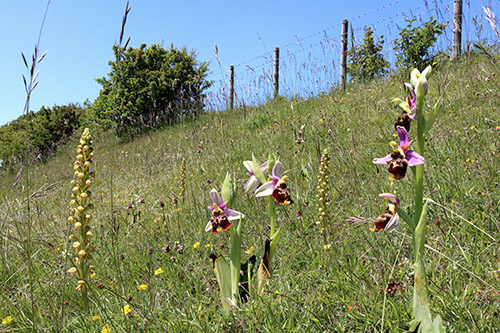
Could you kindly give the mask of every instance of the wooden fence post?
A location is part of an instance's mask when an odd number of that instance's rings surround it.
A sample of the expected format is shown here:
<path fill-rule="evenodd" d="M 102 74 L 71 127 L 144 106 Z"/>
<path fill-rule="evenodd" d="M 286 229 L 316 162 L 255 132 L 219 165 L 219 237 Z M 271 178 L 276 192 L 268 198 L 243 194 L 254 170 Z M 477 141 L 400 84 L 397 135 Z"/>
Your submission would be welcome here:
<path fill-rule="evenodd" d="M 342 22 L 341 46 L 340 70 L 340 88 L 345 91 L 346 82 L 347 60 L 347 48 L 348 26 L 348 20 L 345 18 Z"/>
<path fill-rule="evenodd" d="M 278 97 L 279 93 L 279 47 L 275 47 L 274 52 L 274 66 L 273 85 L 273 96 L 274 98 Z"/>
<path fill-rule="evenodd" d="M 234 66 L 231 65 L 230 68 L 230 78 L 229 97 L 229 107 L 231 111 L 234 107 Z"/>
<path fill-rule="evenodd" d="M 462 0 L 454 0 L 454 9 L 453 32 L 453 43 L 452 58 L 457 59 L 461 56 L 461 48 L 462 26 Z"/>

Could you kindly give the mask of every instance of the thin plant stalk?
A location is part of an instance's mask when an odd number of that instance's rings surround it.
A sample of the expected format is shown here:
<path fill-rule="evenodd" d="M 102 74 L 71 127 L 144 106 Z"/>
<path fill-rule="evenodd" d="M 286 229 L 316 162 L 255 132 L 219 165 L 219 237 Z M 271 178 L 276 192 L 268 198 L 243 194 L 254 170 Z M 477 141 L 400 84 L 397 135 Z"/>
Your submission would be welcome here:
<path fill-rule="evenodd" d="M 270 221 L 270 234 L 271 238 L 275 233 L 276 229 L 275 223 L 276 224 L 275 208 L 274 205 L 273 198 L 272 196 L 268 196 L 268 213 Z"/>

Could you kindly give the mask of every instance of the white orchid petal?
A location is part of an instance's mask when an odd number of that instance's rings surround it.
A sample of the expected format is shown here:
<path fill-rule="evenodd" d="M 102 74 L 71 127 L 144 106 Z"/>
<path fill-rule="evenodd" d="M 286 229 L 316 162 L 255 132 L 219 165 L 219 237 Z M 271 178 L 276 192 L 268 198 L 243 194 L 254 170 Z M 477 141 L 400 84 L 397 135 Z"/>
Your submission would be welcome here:
<path fill-rule="evenodd" d="M 386 231 L 390 233 L 391 232 L 398 228 L 399 224 L 399 216 L 397 212 L 389 221 L 384 229 Z"/>
<path fill-rule="evenodd" d="M 246 160 L 248 161 L 244 161 L 243 163 L 246 169 L 251 173 L 253 173 L 253 163 L 254 162 Z"/>
<path fill-rule="evenodd" d="M 208 232 L 212 230 L 213 229 L 212 225 L 213 224 L 209 221 L 206 226 L 205 228 L 205 232 Z"/>
<path fill-rule="evenodd" d="M 245 215 L 238 211 L 230 209 L 225 209 L 224 212 L 228 219 L 229 220 L 234 220 L 244 218 Z"/>
<path fill-rule="evenodd" d="M 256 189 L 255 194 L 256 197 L 260 197 L 272 195 L 273 192 L 275 188 L 275 185 L 273 181 L 270 181 L 265 183 L 258 188 Z"/>

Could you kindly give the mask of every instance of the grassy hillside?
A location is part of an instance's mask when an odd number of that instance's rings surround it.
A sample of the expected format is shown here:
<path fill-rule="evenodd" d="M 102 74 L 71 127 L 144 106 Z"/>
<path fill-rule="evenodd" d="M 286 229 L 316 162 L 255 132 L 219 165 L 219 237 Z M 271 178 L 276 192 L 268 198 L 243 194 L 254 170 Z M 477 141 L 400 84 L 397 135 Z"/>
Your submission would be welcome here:
<path fill-rule="evenodd" d="M 65 253 L 73 253 L 68 237 L 72 231 L 69 222 L 72 170 L 78 138 L 72 140 L 45 164 L 26 168 L 19 183 L 12 189 L 16 172 L 1 175 L 0 202 L 1 257 L 0 274 L 0 320 L 11 316 L 11 322 L 0 325 L 0 331 L 100 331 L 107 326 L 112 332 L 135 331 L 378 331 L 382 329 L 396 332 L 409 330 L 413 284 L 411 234 L 405 222 L 392 234 L 371 232 L 372 224 L 349 224 L 344 221 L 351 216 L 374 218 L 384 211 L 386 204 L 377 194 L 396 190 L 405 210 L 412 195 L 412 176 L 390 185 L 385 167 L 372 165 L 372 158 L 385 156 L 391 149 L 388 143 L 395 132 L 392 125 L 399 109 L 390 102 L 394 97 L 405 98 L 404 78 L 392 77 L 385 80 L 350 86 L 344 94 L 338 92 L 308 100 L 276 100 L 260 107 L 205 114 L 197 122 L 187 121 L 131 142 L 121 143 L 110 133 L 93 130 L 95 180 L 91 188 L 94 207 L 92 215 L 95 275 L 91 279 L 91 314 L 82 314 L 75 280 L 66 272 L 69 266 Z M 442 95 L 445 102 L 427 142 L 425 196 L 433 200 L 428 216 L 426 264 L 433 313 L 440 314 L 449 331 L 490 331 L 500 326 L 500 270 L 499 266 L 500 174 L 500 69 L 497 58 L 466 56 L 459 63 L 439 64 L 429 81 L 429 105 Z M 214 234 L 203 231 L 210 217 L 210 190 L 221 186 L 227 171 L 237 178 L 239 191 L 233 207 L 245 214 L 242 247 L 261 257 L 269 228 L 264 200 L 246 195 L 242 190 L 247 178 L 243 162 L 254 156 L 262 163 L 272 151 L 283 163 L 294 204 L 277 208 L 278 223 L 284 226 L 273 264 L 273 277 L 266 285 L 263 296 L 252 295 L 249 303 L 223 317 L 217 283 L 209 257 L 210 253 L 229 255 L 229 232 Z M 315 195 L 320 156 L 324 148 L 330 148 L 330 176 L 327 191 L 332 204 L 328 247 L 319 229 Z M 305 142 L 298 146 L 295 141 L 303 124 Z M 122 312 L 127 303 L 132 313 Z M 180 170 L 185 159 L 185 171 Z"/>

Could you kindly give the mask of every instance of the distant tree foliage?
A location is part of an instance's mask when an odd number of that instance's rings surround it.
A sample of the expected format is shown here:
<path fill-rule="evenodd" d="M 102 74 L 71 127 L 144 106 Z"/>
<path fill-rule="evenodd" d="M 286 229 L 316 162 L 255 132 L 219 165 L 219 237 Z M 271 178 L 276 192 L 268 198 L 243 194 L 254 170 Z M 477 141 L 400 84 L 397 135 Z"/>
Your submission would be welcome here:
<path fill-rule="evenodd" d="M 396 62 L 396 66 L 403 71 L 410 71 L 413 67 L 422 70 L 433 63 L 436 53 L 432 53 L 432 47 L 440 35 L 444 32 L 446 25 L 444 24 L 440 24 L 431 16 L 429 21 L 417 27 L 413 27 L 412 25 L 415 19 L 407 20 L 408 23 L 407 27 L 402 29 L 399 34 L 400 38 L 395 40 Z"/>
<path fill-rule="evenodd" d="M 184 48 L 177 50 L 171 45 L 167 50 L 159 45 L 152 45 L 146 49 L 146 44 L 142 44 L 139 48 L 131 48 L 125 49 L 113 46 L 115 61 L 110 61 L 111 71 L 108 76 L 95 80 L 103 86 L 99 95 L 91 107 L 91 119 L 103 124 L 110 124 L 120 137 L 130 136 L 154 128 L 173 123 L 182 116 L 189 115 L 197 116 L 204 106 L 203 99 L 203 93 L 211 84 L 206 78 L 208 71 L 208 63 L 196 61 L 194 52 L 189 52 Z"/>
<path fill-rule="evenodd" d="M 351 77 L 351 82 L 366 81 L 380 77 L 388 73 L 390 65 L 388 61 L 384 57 L 382 53 L 383 49 L 383 36 L 380 36 L 380 40 L 376 43 L 375 42 L 374 35 L 371 27 L 367 27 L 361 44 L 350 49 L 349 54 L 348 73 Z"/>
<path fill-rule="evenodd" d="M 22 162 L 24 157 L 32 158 L 40 155 L 45 158 L 51 152 L 55 151 L 59 143 L 64 142 L 73 134 L 74 130 L 78 129 L 85 114 L 85 109 L 78 105 L 74 104 L 70 104 L 66 106 L 55 106 L 51 108 L 43 107 L 37 112 L 29 112 L 19 117 L 13 121 L 0 127 L 0 156 L 2 167 Z"/>

